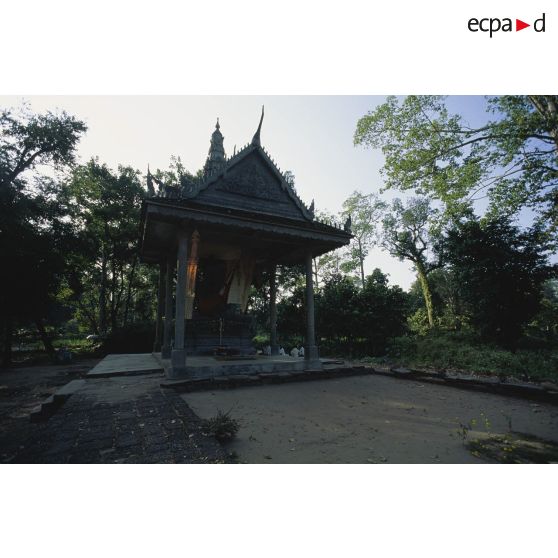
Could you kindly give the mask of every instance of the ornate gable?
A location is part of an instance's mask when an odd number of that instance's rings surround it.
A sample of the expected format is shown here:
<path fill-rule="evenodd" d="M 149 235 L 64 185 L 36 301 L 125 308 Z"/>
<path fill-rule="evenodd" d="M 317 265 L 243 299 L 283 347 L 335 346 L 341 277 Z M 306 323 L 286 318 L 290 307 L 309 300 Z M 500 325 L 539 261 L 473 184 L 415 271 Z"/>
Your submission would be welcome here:
<path fill-rule="evenodd" d="M 260 146 L 250 145 L 228 161 L 223 171 L 209 178 L 192 197 L 196 201 L 204 204 L 241 209 L 295 219 L 304 220 L 312 220 L 313 214 L 301 201 L 270 158 Z"/>
<path fill-rule="evenodd" d="M 261 145 L 260 136 L 264 114 L 262 106 L 262 113 L 258 128 L 251 142 L 230 158 L 226 159 L 223 144 L 223 138 L 218 120 L 211 139 L 209 153 L 203 172 L 203 178 L 193 180 L 185 175 L 180 178 L 179 184 L 172 185 L 166 184 L 151 174 L 148 169 L 147 179 L 149 191 L 154 191 L 153 182 L 158 184 L 160 197 L 186 200 L 191 199 L 199 203 L 226 209 L 241 209 L 253 212 L 305 221 L 314 221 L 314 201 L 309 208 L 304 204 L 270 156 Z"/>

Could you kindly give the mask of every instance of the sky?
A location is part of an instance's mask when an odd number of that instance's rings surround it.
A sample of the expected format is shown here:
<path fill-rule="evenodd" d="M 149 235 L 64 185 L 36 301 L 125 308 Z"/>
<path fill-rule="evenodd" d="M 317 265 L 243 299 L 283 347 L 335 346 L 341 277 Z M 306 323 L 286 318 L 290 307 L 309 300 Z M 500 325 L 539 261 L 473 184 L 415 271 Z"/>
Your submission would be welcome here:
<path fill-rule="evenodd" d="M 378 193 L 383 184 L 380 172 L 383 162 L 381 151 L 353 146 L 353 136 L 358 119 L 384 101 L 386 97 L 376 96 L 29 96 L 25 97 L 0 97 L 0 107 L 18 107 L 25 98 L 35 112 L 62 109 L 87 122 L 88 130 L 78 146 L 78 155 L 82 163 L 95 156 L 114 169 L 120 164 L 129 165 L 142 171 L 168 168 L 171 155 L 180 156 L 187 170 L 195 172 L 204 165 L 211 137 L 218 116 L 227 155 L 232 155 L 235 144 L 238 150 L 251 140 L 259 122 L 261 107 L 265 104 L 265 116 L 261 134 L 262 144 L 282 171 L 289 170 L 294 173 L 297 192 L 305 203 L 315 200 L 316 209 L 336 213 L 340 211 L 343 201 L 355 190 Z M 390 282 L 408 290 L 415 277 L 411 264 L 396 259 L 378 248 L 373 248 L 366 261 L 365 270 L 369 274 L 376 266 L 389 275 Z M 448 109 L 458 111 L 473 125 L 481 122 L 485 116 L 486 100 L 482 97 L 449 97 Z M 389 192 L 382 197 L 389 199 L 401 194 Z"/>

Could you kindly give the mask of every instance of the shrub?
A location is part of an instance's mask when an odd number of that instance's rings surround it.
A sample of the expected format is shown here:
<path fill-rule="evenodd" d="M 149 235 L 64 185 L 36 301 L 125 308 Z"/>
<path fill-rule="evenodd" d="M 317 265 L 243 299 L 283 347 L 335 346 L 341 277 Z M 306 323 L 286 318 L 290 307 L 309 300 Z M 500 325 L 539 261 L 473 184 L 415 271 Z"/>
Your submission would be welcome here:
<path fill-rule="evenodd" d="M 405 365 L 416 366 L 426 366 L 441 369 L 452 369 L 484 374 L 494 374 L 504 376 L 512 376 L 539 380 L 545 378 L 554 379 L 558 378 L 558 353 L 550 350 L 544 351 L 523 350 L 512 352 L 493 345 L 482 343 L 470 333 L 445 333 L 432 331 L 425 336 L 399 337 L 391 340 L 388 350 L 388 356 L 393 360 Z"/>
<path fill-rule="evenodd" d="M 204 421 L 204 431 L 208 434 L 213 436 L 220 442 L 224 442 L 229 441 L 235 437 L 238 431 L 240 426 L 237 420 L 232 418 L 230 415 L 230 411 L 225 413 L 219 410 L 216 416 Z"/>

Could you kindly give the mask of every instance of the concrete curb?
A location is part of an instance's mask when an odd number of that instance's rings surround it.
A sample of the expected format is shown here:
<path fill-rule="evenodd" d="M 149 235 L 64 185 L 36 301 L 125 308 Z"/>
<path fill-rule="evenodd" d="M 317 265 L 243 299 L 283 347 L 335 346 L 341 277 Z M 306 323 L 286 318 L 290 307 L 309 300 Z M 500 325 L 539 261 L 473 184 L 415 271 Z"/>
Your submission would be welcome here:
<path fill-rule="evenodd" d="M 475 377 L 467 375 L 454 373 L 440 373 L 400 367 L 387 370 L 373 369 L 376 374 L 402 379 L 431 383 L 459 388 L 522 398 L 540 400 L 558 405 L 558 390 L 532 383 L 513 381 L 502 381 L 496 377 Z"/>
<path fill-rule="evenodd" d="M 503 382 L 494 377 L 476 378 L 462 375 L 437 373 L 405 368 L 394 368 L 387 370 L 382 370 L 367 366 L 358 365 L 353 367 L 335 368 L 312 371 L 305 371 L 264 373 L 251 375 L 221 376 L 210 379 L 194 379 L 166 380 L 160 383 L 161 387 L 183 392 L 187 392 L 237 388 L 258 385 L 275 384 L 300 381 L 310 381 L 366 375 L 381 375 L 398 379 L 429 383 L 462 389 L 480 391 L 514 397 L 542 401 L 558 405 L 558 392 L 540 385 L 520 382 Z"/>
<path fill-rule="evenodd" d="M 290 382 L 319 380 L 371 374 L 371 371 L 363 366 L 355 366 L 318 370 L 306 370 L 287 372 L 270 372 L 257 374 L 220 376 L 212 378 L 199 378 L 172 380 L 165 380 L 160 383 L 161 387 L 173 389 L 182 392 L 202 391 L 220 389 L 231 389 L 248 386 L 285 383 Z"/>
<path fill-rule="evenodd" d="M 86 382 L 83 378 L 78 380 L 73 380 L 66 384 L 33 409 L 30 414 L 30 418 L 31 422 L 39 422 L 48 420 L 64 403 L 68 398 L 85 385 Z"/>

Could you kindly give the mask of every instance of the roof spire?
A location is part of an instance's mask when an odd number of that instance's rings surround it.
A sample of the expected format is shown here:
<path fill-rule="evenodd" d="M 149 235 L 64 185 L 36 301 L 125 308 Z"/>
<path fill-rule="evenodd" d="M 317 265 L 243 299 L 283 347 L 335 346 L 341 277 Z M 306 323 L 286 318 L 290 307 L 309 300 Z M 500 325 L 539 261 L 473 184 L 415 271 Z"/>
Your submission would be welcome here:
<path fill-rule="evenodd" d="M 147 174 L 147 185 L 148 193 L 151 197 L 155 195 L 155 191 L 153 183 L 153 178 L 151 173 L 149 164 L 148 163 Z"/>
<path fill-rule="evenodd" d="M 207 160 L 204 166 L 204 174 L 206 178 L 223 169 L 226 163 L 226 157 L 223 142 L 224 138 L 220 130 L 219 118 L 217 118 L 215 129 L 211 137 Z"/>
<path fill-rule="evenodd" d="M 253 137 L 251 144 L 253 145 L 261 146 L 260 134 L 264 116 L 264 107 L 262 104 L 262 111 L 260 120 L 259 125 L 255 134 Z"/>

